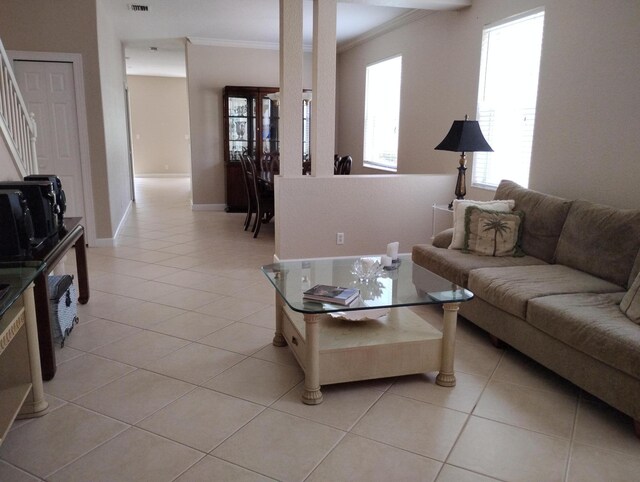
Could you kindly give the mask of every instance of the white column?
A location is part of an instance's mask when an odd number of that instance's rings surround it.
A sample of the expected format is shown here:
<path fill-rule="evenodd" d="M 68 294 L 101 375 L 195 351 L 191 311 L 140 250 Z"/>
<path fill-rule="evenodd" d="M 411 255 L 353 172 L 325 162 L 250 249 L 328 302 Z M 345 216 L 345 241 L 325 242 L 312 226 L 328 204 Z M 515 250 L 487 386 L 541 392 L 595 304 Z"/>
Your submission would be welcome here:
<path fill-rule="evenodd" d="M 328 176 L 333 175 L 333 161 L 335 152 L 335 123 L 336 69 L 336 0 L 314 0 L 313 33 L 313 91 L 311 129 L 311 144 L 312 176 Z"/>
<path fill-rule="evenodd" d="M 303 79 L 303 0 L 280 0 L 280 99 L 279 122 L 280 144 L 280 174 L 285 177 L 302 176 L 302 101 Z"/>

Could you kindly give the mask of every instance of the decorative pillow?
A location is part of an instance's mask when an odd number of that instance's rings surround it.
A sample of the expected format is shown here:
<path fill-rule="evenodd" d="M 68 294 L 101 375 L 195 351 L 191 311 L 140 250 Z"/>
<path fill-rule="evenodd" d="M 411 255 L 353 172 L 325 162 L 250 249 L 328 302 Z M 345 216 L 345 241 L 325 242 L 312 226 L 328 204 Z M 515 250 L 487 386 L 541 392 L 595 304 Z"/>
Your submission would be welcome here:
<path fill-rule="evenodd" d="M 503 256 L 522 256 L 523 254 L 520 248 L 520 242 L 522 230 L 524 213 L 520 211 L 506 213 L 498 211 L 481 209 L 472 205 L 465 210 L 465 234 L 463 251 L 481 255 L 498 257 Z"/>
<path fill-rule="evenodd" d="M 479 201 L 469 200 L 453 200 L 453 225 L 454 229 L 453 236 L 449 249 L 462 249 L 464 245 L 465 233 L 465 211 L 468 206 L 477 206 L 483 209 L 486 209 L 503 212 L 508 212 L 512 211 L 515 205 L 515 200 L 509 200 Z"/>
<path fill-rule="evenodd" d="M 640 323 L 640 273 L 635 279 L 632 285 L 621 301 L 620 306 L 621 311 L 630 319 L 636 323 Z"/>

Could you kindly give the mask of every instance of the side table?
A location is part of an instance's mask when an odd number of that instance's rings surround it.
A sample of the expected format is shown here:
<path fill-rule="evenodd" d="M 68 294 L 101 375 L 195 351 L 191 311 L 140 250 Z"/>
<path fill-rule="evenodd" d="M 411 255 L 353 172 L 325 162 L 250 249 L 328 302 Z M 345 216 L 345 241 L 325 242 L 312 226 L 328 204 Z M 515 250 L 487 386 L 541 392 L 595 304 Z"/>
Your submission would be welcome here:
<path fill-rule="evenodd" d="M 453 226 L 453 210 L 449 209 L 447 204 L 432 204 L 432 233 L 431 240 L 440 232 Z"/>

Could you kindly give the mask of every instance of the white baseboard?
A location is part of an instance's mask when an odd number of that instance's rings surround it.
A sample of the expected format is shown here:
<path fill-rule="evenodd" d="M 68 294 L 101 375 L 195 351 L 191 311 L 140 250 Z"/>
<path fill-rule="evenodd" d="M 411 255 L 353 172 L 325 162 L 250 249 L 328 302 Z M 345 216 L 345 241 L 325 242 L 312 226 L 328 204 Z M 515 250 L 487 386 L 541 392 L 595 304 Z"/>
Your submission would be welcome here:
<path fill-rule="evenodd" d="M 192 202 L 192 211 L 224 211 L 226 206 L 225 204 L 193 204 Z"/>
<path fill-rule="evenodd" d="M 178 178 L 191 177 L 190 173 L 146 173 L 144 174 L 135 174 L 134 177 L 137 178 Z"/>
<path fill-rule="evenodd" d="M 96 238 L 94 247 L 115 247 L 115 241 L 120 231 L 123 227 L 131 211 L 132 207 L 132 201 L 129 201 L 123 217 L 122 217 L 114 235 L 112 238 Z"/>

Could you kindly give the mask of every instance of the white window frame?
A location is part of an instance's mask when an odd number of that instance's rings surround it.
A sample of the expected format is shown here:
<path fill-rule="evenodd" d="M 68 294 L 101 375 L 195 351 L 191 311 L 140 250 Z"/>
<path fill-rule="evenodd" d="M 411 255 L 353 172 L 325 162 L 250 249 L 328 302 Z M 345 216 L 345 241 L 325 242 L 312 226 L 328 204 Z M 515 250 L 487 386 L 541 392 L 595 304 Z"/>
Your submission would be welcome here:
<path fill-rule="evenodd" d="M 510 179 L 528 188 L 534 129 L 541 55 L 544 30 L 544 19 L 545 9 L 542 7 L 486 25 L 483 30 L 477 112 L 476 118 L 486 139 L 495 152 L 478 152 L 473 154 L 472 186 L 486 189 L 495 190 L 501 179 Z M 524 55 L 509 58 L 510 69 L 505 69 L 504 56 L 498 61 L 504 64 L 497 67 L 495 63 L 496 49 L 501 47 L 496 36 L 513 26 L 531 21 L 542 22 L 539 34 L 539 45 L 530 42 Z M 503 42 L 502 46 L 512 46 L 516 44 L 512 41 L 508 43 Z M 492 39 L 494 43 L 493 58 L 490 51 Z M 511 84 L 507 87 L 498 85 L 501 81 Z M 519 86 L 518 90 L 510 86 Z"/>
<path fill-rule="evenodd" d="M 393 172 L 397 172 L 398 160 L 398 147 L 400 112 L 402 73 L 402 55 L 397 55 L 366 65 L 365 106 L 363 144 L 363 163 L 364 167 Z M 376 68 L 393 61 L 399 61 L 397 79 L 385 80 L 372 78 L 376 73 Z"/>

